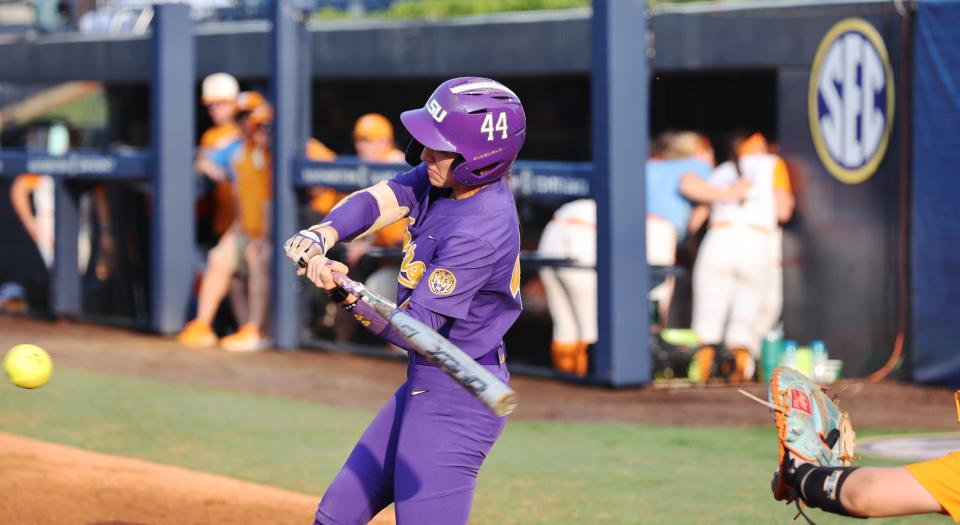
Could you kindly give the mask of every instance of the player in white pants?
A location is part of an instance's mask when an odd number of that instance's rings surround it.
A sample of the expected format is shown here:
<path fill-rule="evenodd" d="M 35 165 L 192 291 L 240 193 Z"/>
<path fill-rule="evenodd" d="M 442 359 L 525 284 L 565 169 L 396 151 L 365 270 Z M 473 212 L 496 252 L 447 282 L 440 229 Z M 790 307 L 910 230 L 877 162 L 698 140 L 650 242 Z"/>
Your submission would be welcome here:
<path fill-rule="evenodd" d="M 545 267 L 539 271 L 553 320 L 553 337 L 551 352 L 554 368 L 560 371 L 586 376 L 588 367 L 587 348 L 597 340 L 597 272 L 592 268 L 596 263 L 596 202 L 591 199 L 580 199 L 561 206 L 544 229 L 538 248 L 538 255 L 546 258 L 565 259 L 576 265 L 589 268 Z"/>
<path fill-rule="evenodd" d="M 691 380 L 705 382 L 713 372 L 718 346 L 723 342 L 731 351 L 735 362 L 729 381 L 737 382 L 752 379 L 760 347 L 756 324 L 773 271 L 776 231 L 780 222 L 786 221 L 792 212 L 792 200 L 789 179 L 782 158 L 765 153 L 741 155 L 742 138 L 733 149 L 737 153 L 732 160 L 717 167 L 711 177 L 711 183 L 720 186 L 730 186 L 743 177 L 754 183 L 744 200 L 717 202 L 710 206 L 710 225 L 694 267 L 693 328 L 704 346 L 696 355 L 691 371 Z"/>

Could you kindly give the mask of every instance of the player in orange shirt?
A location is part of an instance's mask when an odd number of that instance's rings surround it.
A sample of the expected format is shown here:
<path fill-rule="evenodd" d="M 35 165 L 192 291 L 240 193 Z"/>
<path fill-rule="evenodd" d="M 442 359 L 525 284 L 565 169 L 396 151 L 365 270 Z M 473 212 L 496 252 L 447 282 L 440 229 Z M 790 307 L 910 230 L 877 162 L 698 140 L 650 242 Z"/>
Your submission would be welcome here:
<path fill-rule="evenodd" d="M 218 237 L 224 233 L 232 222 L 235 214 L 233 194 L 229 181 L 217 179 L 204 170 L 204 160 L 210 152 L 220 149 L 241 138 L 241 131 L 236 121 L 238 106 L 239 85 L 234 77 L 226 73 L 216 73 L 206 77 L 202 82 L 201 93 L 202 104 L 206 106 L 213 125 L 201 135 L 197 156 L 196 170 L 209 176 L 216 181 L 212 196 L 213 204 L 213 231 Z"/>
<path fill-rule="evenodd" d="M 358 156 L 362 161 L 372 163 L 401 164 L 405 163 L 405 154 L 395 147 L 393 127 L 387 118 L 377 113 L 367 113 L 358 118 L 355 124 L 353 135 L 354 143 Z"/>
<path fill-rule="evenodd" d="M 344 257 L 346 264 L 354 269 L 355 279 L 361 281 L 374 292 L 387 297 L 395 297 L 399 265 L 385 262 L 366 255 L 373 246 L 384 248 L 396 248 L 402 246 L 407 221 L 401 220 L 379 230 L 373 237 L 354 241 L 346 245 Z M 405 154 L 395 146 L 394 129 L 387 117 L 377 113 L 368 113 L 359 117 L 354 125 L 353 136 L 354 146 L 360 161 L 371 164 L 405 164 Z M 351 339 L 357 325 L 350 315 L 337 308 L 334 323 L 337 342 L 346 342 Z M 346 195 L 338 193 L 332 202 L 336 203 Z M 324 215 L 330 210 L 316 210 Z"/>
<path fill-rule="evenodd" d="M 186 325 L 178 337 L 181 343 L 190 347 L 205 347 L 217 344 L 217 337 L 211 326 L 217 308 L 229 289 L 231 278 L 236 274 L 244 278 L 249 302 L 249 317 L 235 334 L 225 337 L 219 344 L 227 351 L 255 351 L 269 346 L 266 330 L 268 318 L 271 241 L 269 236 L 270 226 L 270 208 L 272 200 L 272 158 L 270 146 L 270 132 L 273 118 L 272 109 L 260 96 L 255 107 L 242 120 L 243 140 L 220 150 L 205 162 L 210 163 L 204 170 L 216 172 L 223 163 L 227 164 L 234 183 L 237 214 L 233 223 L 209 254 L 207 268 L 200 288 L 197 317 Z"/>

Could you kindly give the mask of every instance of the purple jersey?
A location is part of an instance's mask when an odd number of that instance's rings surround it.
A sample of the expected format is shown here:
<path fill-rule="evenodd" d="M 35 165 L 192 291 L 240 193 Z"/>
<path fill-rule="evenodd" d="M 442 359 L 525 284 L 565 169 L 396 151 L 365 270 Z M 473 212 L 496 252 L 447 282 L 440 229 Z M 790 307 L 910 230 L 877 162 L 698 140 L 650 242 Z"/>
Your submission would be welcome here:
<path fill-rule="evenodd" d="M 519 249 L 519 225 L 514 200 L 507 180 L 497 180 L 469 198 L 455 201 L 450 195 L 450 190 L 434 188 L 430 184 L 425 163 L 412 170 L 397 176 L 389 182 L 401 206 L 409 207 L 408 228 L 404 238 L 404 255 L 398 279 L 398 303 L 402 306 L 412 303 L 453 319 L 438 331 L 474 359 L 498 348 L 504 335 L 521 312 Z"/>

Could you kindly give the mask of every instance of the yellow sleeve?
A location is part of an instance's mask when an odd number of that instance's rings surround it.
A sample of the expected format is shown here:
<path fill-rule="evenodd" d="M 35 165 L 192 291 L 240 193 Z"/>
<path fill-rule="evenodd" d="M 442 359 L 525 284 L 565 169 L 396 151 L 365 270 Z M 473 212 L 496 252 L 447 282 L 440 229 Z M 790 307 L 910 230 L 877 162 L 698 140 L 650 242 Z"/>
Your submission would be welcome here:
<path fill-rule="evenodd" d="M 777 157 L 774 169 L 774 190 L 782 190 L 788 192 L 792 192 L 792 188 L 789 177 L 789 173 L 786 165 L 782 158 Z"/>
<path fill-rule="evenodd" d="M 956 522 L 960 522 L 960 451 L 955 451 L 943 457 L 928 461 L 906 465 L 905 467 L 930 494 L 934 497 Z"/>
<path fill-rule="evenodd" d="M 16 177 L 15 182 L 22 185 L 32 191 L 36 190 L 39 186 L 41 181 L 41 175 L 33 174 L 23 174 Z"/>

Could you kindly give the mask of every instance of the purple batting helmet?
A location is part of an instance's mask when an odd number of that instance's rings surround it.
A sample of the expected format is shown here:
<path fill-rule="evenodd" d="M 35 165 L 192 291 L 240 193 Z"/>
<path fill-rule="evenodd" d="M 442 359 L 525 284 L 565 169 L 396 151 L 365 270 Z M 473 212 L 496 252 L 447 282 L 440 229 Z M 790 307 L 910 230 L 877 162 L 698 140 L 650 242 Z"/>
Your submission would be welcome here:
<path fill-rule="evenodd" d="M 474 186 L 494 181 L 508 173 L 525 140 L 525 114 L 519 99 L 509 88 L 493 80 L 480 77 L 461 77 L 447 80 L 436 89 L 423 108 L 401 113 L 401 121 L 414 138 L 407 150 L 407 162 L 415 166 L 420 164 L 420 154 L 425 146 L 437 151 L 458 153 L 462 158 L 454 162 L 453 175 L 463 185 Z"/>

